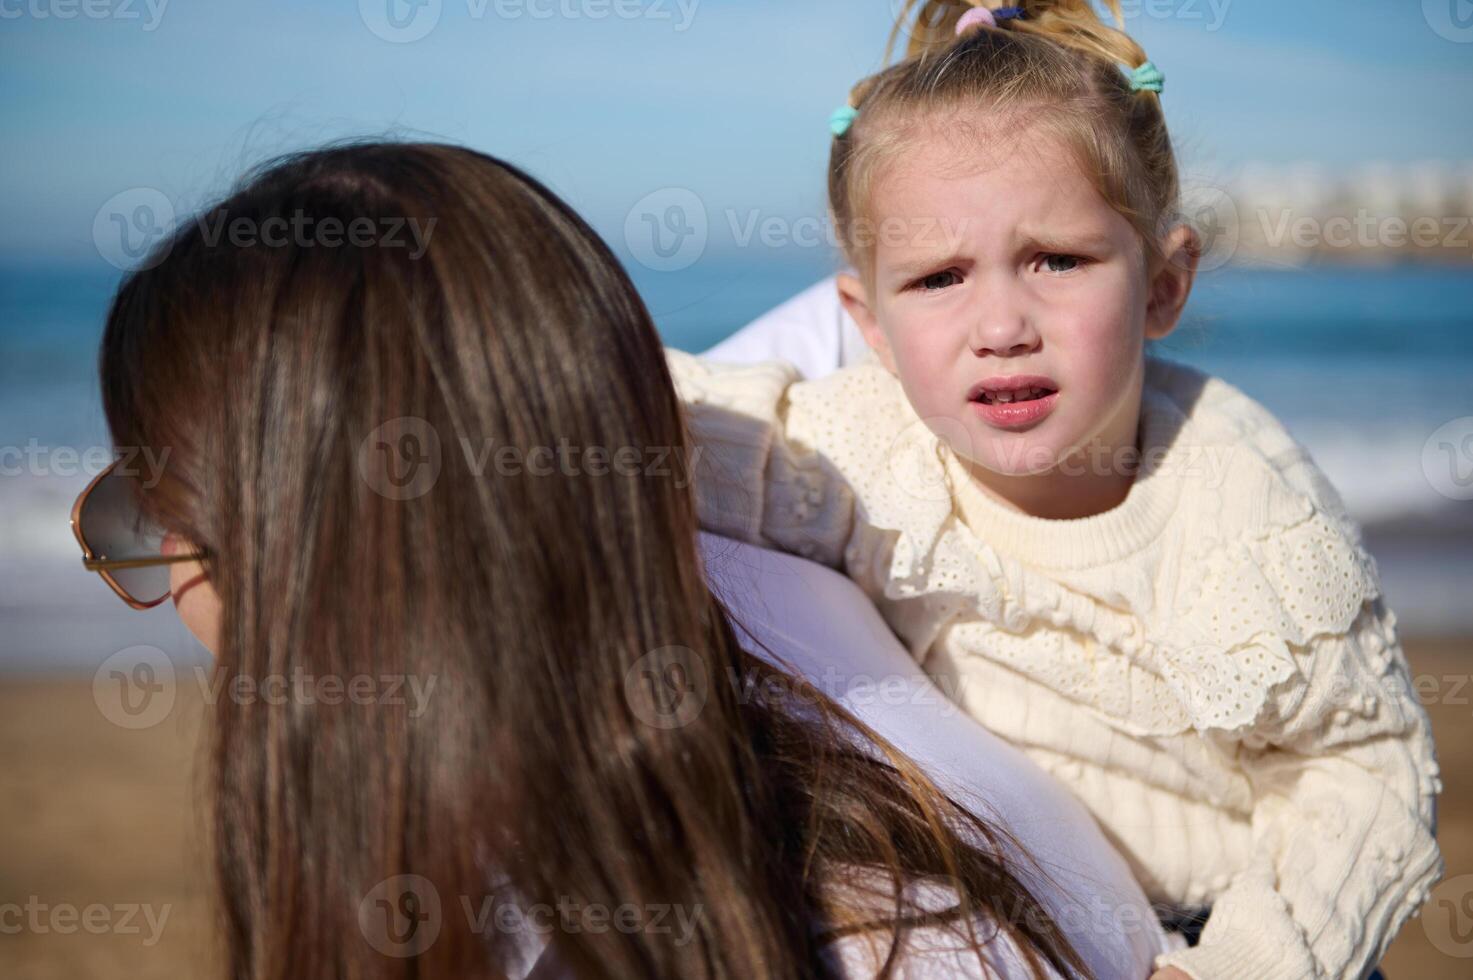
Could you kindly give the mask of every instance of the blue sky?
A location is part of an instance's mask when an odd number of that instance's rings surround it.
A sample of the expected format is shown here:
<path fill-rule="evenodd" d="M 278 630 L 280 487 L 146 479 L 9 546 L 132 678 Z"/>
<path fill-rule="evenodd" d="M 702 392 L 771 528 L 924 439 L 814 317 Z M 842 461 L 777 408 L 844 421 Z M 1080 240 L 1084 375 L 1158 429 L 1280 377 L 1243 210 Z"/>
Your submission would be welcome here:
<path fill-rule="evenodd" d="M 666 187 L 689 188 L 713 210 L 784 216 L 822 215 L 827 116 L 854 80 L 878 66 L 895 0 L 418 0 L 435 25 L 423 38 L 402 44 L 380 38 L 385 0 L 0 0 L 0 123 L 5 181 L 0 191 L 0 258 L 96 260 L 91 224 L 103 201 L 131 187 L 157 188 L 184 213 L 220 194 L 239 171 L 267 156 L 334 137 L 386 132 L 462 142 L 510 159 L 545 179 L 614 241 L 635 201 Z M 1166 104 L 1187 173 L 1226 175 L 1247 161 L 1316 161 L 1338 170 L 1366 160 L 1473 160 L 1473 4 L 1466 0 L 1125 0 L 1129 28 L 1167 75 Z"/>

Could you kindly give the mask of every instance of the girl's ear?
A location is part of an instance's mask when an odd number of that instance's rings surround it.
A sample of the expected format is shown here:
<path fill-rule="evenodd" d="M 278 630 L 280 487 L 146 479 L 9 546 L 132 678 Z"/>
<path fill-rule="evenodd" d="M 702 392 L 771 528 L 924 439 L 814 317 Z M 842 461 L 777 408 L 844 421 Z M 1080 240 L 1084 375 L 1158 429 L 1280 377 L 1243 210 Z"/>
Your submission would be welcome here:
<path fill-rule="evenodd" d="M 874 313 L 864 286 L 858 277 L 847 273 L 841 273 L 836 278 L 837 287 L 842 305 L 856 323 L 869 347 L 874 350 L 881 362 L 890 373 L 895 374 L 894 360 L 888 341 Z"/>
<path fill-rule="evenodd" d="M 1152 273 L 1145 322 L 1146 339 L 1158 340 L 1167 336 L 1176 327 L 1190 294 L 1201 255 L 1201 241 L 1195 230 L 1183 223 L 1171 229 L 1162 240 L 1161 244 L 1164 261 L 1159 261 Z"/>

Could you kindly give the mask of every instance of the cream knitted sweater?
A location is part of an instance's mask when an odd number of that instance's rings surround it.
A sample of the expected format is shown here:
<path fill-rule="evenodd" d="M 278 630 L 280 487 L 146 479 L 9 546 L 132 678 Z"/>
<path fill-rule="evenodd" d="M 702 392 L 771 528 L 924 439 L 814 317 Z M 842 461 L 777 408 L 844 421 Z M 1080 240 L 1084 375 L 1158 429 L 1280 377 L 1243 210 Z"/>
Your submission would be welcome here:
<path fill-rule="evenodd" d="M 1143 466 L 1123 504 L 1079 521 L 1037 519 L 1004 507 L 973 484 L 950 449 L 920 421 L 895 378 L 873 359 L 808 382 L 784 361 L 728 366 L 669 349 L 667 356 L 700 456 L 695 483 L 701 525 L 712 531 L 800 554 L 840 569 L 861 586 L 911 653 L 967 711 L 1061 779 L 1090 808 L 1154 902 L 1213 909 L 1199 945 L 1157 958 L 1201 980 L 1356 978 L 1369 971 L 1445 870 L 1434 836 L 1438 771 L 1428 717 L 1413 694 L 1393 615 L 1380 598 L 1376 568 L 1337 495 L 1304 451 L 1264 408 L 1227 383 L 1179 365 L 1150 358 L 1142 407 Z"/>

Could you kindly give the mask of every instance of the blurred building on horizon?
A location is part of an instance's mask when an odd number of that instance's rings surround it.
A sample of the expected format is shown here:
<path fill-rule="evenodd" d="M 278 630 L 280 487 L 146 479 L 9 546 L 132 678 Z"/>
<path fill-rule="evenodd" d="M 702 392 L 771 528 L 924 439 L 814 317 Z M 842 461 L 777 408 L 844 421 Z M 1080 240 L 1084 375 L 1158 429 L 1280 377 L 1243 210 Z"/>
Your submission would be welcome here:
<path fill-rule="evenodd" d="M 1311 161 L 1285 165 L 1247 164 L 1220 186 L 1186 184 L 1183 189 L 1184 211 L 1230 254 L 1223 257 L 1240 264 L 1279 266 L 1318 262 L 1384 265 L 1405 262 L 1461 263 L 1473 267 L 1473 161 L 1429 160 L 1403 165 L 1373 160 L 1341 171 Z"/>

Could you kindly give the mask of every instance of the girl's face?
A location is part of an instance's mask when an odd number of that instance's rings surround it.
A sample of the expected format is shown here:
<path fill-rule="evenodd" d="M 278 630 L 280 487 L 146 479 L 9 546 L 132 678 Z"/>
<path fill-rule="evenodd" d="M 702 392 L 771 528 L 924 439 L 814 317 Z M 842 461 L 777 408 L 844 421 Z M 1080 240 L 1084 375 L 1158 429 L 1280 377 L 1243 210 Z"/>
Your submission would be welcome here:
<path fill-rule="evenodd" d="M 1174 327 L 1190 287 L 1192 262 L 1168 261 L 1152 275 L 1134 226 L 1108 205 L 1057 140 L 1017 134 L 1005 139 L 967 142 L 934 134 L 903 150 L 878 176 L 871 201 L 873 270 L 869 289 L 852 276 L 840 276 L 840 295 L 883 364 L 896 375 L 920 418 L 959 455 L 998 475 L 1040 475 L 1093 445 L 1112 452 L 1134 445 L 1143 382 L 1145 338 L 1163 337 Z M 1179 228 L 1163 242 L 1168 256 L 1192 239 Z M 1024 383 L 1030 391 L 1003 393 Z M 978 143 L 999 149 L 978 153 Z"/>

